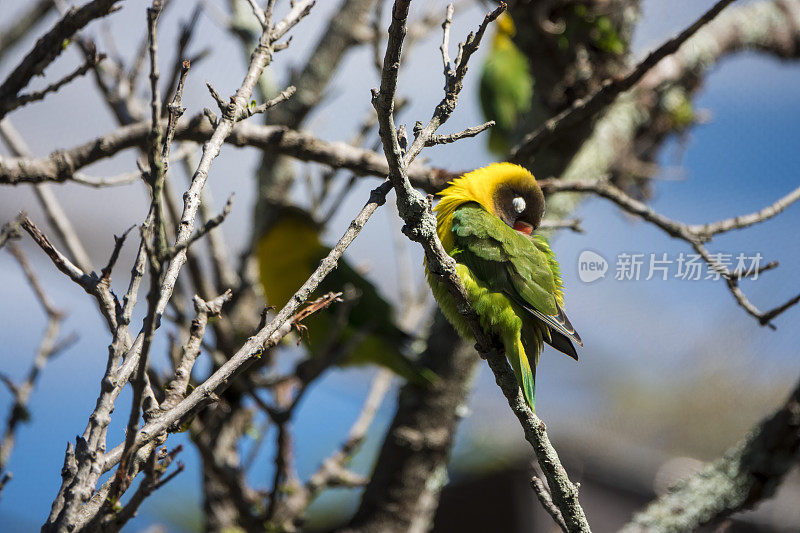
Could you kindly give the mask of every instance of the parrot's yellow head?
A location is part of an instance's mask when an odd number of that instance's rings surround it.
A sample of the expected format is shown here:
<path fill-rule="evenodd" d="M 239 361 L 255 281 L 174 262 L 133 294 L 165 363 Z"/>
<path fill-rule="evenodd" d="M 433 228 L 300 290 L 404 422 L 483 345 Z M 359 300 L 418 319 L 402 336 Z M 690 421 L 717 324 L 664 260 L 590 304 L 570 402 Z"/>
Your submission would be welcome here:
<path fill-rule="evenodd" d="M 480 204 L 486 211 L 493 214 L 514 229 L 528 235 L 540 225 L 545 209 L 544 195 L 532 174 L 523 167 L 510 163 L 503 162 L 493 164 L 472 171 L 450 182 L 449 186 L 438 194 L 442 198 L 435 208 L 437 216 L 437 231 L 448 253 L 452 246 L 452 237 L 450 236 L 453 214 L 458 207 L 466 203 L 473 202 Z"/>
<path fill-rule="evenodd" d="M 495 25 L 496 30 L 492 45 L 493 50 L 505 48 L 510 45 L 513 46 L 513 38 L 516 33 L 515 25 L 511 16 L 507 12 L 503 12 L 498 18 Z"/>

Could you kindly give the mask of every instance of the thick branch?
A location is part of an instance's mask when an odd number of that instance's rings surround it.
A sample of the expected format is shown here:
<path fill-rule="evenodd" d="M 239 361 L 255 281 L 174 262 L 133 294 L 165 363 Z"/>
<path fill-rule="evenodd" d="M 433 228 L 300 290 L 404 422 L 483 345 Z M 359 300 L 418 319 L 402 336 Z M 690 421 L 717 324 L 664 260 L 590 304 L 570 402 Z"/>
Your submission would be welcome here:
<path fill-rule="evenodd" d="M 0 58 L 2 58 L 6 53 L 32 30 L 50 10 L 55 7 L 53 0 L 37 0 L 29 5 L 27 10 L 22 13 L 5 27 L 0 29 Z"/>
<path fill-rule="evenodd" d="M 707 523 L 719 520 L 735 512 L 746 509 L 774 494 L 786 474 L 796 463 L 800 445 L 800 382 L 781 408 L 759 425 L 751 434 L 731 448 L 724 456 L 688 479 L 681 482 L 669 492 L 651 504 L 643 511 L 635 515 L 632 521 L 622 530 L 628 533 L 650 531 L 692 531 Z"/>
<path fill-rule="evenodd" d="M 516 146 L 511 150 L 509 160 L 516 162 L 522 162 L 533 156 L 541 146 L 557 138 L 562 132 L 584 120 L 591 119 L 608 106 L 620 94 L 630 89 L 648 73 L 660 60 L 674 52 L 703 26 L 719 14 L 732 0 L 720 0 L 691 25 L 675 37 L 669 40 L 651 53 L 625 76 L 621 78 L 610 78 L 605 80 L 599 89 L 585 99 L 578 99 L 567 109 L 547 121 L 535 131 L 528 135 Z"/>
<path fill-rule="evenodd" d="M 470 344 L 463 342 L 441 313 L 437 312 L 429 335 L 427 348 L 420 358 L 420 364 L 432 370 L 440 379 L 434 384 L 424 387 L 408 383 L 401 389 L 394 418 L 388 429 L 371 478 L 365 490 L 359 507 L 349 525 L 348 530 L 368 532 L 375 531 L 388 532 L 427 531 L 432 524 L 440 492 L 446 482 L 446 471 L 455 432 L 469 395 L 471 378 L 479 360 Z"/>
<path fill-rule="evenodd" d="M 327 142 L 305 133 L 278 126 L 262 126 L 240 122 L 235 126 L 225 142 L 240 147 L 255 147 L 266 151 L 290 156 L 301 160 L 321 163 L 336 168 L 348 169 L 360 175 L 386 176 L 390 170 L 384 156 L 372 151 L 341 142 Z M 77 170 L 103 159 L 111 157 L 124 150 L 145 145 L 150 128 L 149 120 L 121 128 L 83 144 L 69 149 L 53 152 L 49 157 L 35 158 L 0 158 L 0 184 L 38 183 L 48 181 L 61 182 L 74 179 Z M 448 181 L 458 176 L 459 172 L 451 172 L 414 163 L 408 170 L 413 185 L 428 192 L 435 192 L 442 189 Z M 175 140 L 208 141 L 214 130 L 202 116 L 196 116 L 176 127 Z"/>

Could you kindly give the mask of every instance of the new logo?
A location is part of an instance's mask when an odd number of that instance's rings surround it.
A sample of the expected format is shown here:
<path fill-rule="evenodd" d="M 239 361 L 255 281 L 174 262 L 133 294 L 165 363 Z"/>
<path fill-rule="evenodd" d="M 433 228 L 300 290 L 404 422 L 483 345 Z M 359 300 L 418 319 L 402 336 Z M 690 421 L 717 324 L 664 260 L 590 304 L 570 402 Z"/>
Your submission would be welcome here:
<path fill-rule="evenodd" d="M 590 250 L 585 250 L 580 253 L 578 260 L 578 275 L 580 280 L 585 283 L 590 283 L 604 277 L 608 269 L 608 263 L 605 258 L 597 253 Z"/>

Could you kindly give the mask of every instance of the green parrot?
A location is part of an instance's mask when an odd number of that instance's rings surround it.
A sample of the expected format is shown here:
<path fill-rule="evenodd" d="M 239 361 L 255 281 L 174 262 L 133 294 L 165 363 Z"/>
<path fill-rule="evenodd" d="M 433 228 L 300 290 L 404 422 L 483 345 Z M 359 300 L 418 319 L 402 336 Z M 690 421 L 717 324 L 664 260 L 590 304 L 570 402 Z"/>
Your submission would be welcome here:
<path fill-rule="evenodd" d="M 454 180 L 440 193 L 441 199 L 435 208 L 437 219 L 437 233 L 445 249 L 456 261 L 457 272 L 466 290 L 470 303 L 478 315 L 483 329 L 501 340 L 530 408 L 535 409 L 535 371 L 544 342 L 577 360 L 577 355 L 573 341 L 582 346 L 582 341 L 564 312 L 563 286 L 558 262 L 546 239 L 531 232 L 540 225 L 545 207 L 544 196 L 534 177 L 525 168 L 509 163 L 496 163 L 468 173 Z M 468 323 L 460 314 L 452 297 L 445 286 L 427 271 L 427 277 L 433 293 L 444 314 L 462 336 L 468 338 L 472 336 Z"/>
<path fill-rule="evenodd" d="M 497 123 L 489 132 L 489 150 L 498 155 L 506 155 L 509 149 L 509 136 L 516 126 L 520 116 L 530 109 L 533 92 L 533 81 L 530 71 L 527 57 L 517 48 L 512 39 L 515 33 L 514 22 L 508 13 L 503 13 L 498 19 L 490 53 L 483 67 L 480 82 L 479 92 L 482 111 L 486 120 L 493 120 Z"/>
<path fill-rule="evenodd" d="M 316 312 L 304 319 L 302 324 L 308 328 L 301 336 L 312 356 L 331 349 L 345 349 L 349 352 L 340 364 L 349 365 L 378 364 L 388 368 L 407 380 L 422 384 L 433 382 L 435 376 L 430 370 L 420 367 L 407 356 L 412 338 L 398 327 L 393 319 L 392 307 L 378 292 L 374 286 L 342 258 L 338 263 L 338 267 L 324 279 L 309 301 L 328 292 L 351 291 L 357 295 L 354 304 L 337 304 Z M 257 241 L 256 252 L 264 294 L 269 304 L 281 308 L 310 276 L 330 250 L 320 240 L 320 227 L 313 219 L 312 215 L 297 207 L 281 206 L 276 220 Z"/>

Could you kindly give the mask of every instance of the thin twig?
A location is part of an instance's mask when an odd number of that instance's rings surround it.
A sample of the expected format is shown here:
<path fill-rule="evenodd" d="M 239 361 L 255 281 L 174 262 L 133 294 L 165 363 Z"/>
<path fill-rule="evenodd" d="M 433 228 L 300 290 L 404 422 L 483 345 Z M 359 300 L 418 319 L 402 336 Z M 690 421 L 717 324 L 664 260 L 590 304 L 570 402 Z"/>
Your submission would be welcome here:
<path fill-rule="evenodd" d="M 187 240 L 165 251 L 165 257 L 173 257 L 178 253 L 189 248 L 193 244 L 205 236 L 223 223 L 231 211 L 234 195 L 231 194 L 221 212 L 216 216 L 206 221 L 202 227 Z"/>
<path fill-rule="evenodd" d="M 107 281 L 110 280 L 112 270 L 115 265 L 128 234 L 135 226 L 130 226 L 122 235 L 118 237 L 114 235 L 115 244 L 109 259 L 106 265 L 101 271 L 101 280 Z"/>
<path fill-rule="evenodd" d="M 48 65 L 62 52 L 64 41 L 70 38 L 78 31 L 95 19 L 103 17 L 112 12 L 118 0 L 93 0 L 78 8 L 73 8 L 62 18 L 46 34 L 39 38 L 33 48 L 19 63 L 0 86 L 0 118 L 4 117 L 10 110 L 21 90 L 25 88 L 34 76 L 43 72 Z"/>
<path fill-rule="evenodd" d="M 355 455 L 362 444 L 384 398 L 389 389 L 393 377 L 391 372 L 381 368 L 373 379 L 368 393 L 357 419 L 351 427 L 348 437 L 339 450 L 323 461 L 322 465 L 306 484 L 306 488 L 310 500 L 323 489 L 327 487 L 338 486 L 344 480 L 352 479 L 348 476 L 343 478 L 342 474 L 349 460 Z"/>
<path fill-rule="evenodd" d="M 768 206 L 756 212 L 727 219 L 712 223 L 689 226 L 690 230 L 695 234 L 709 240 L 712 236 L 729 231 L 737 229 L 742 229 L 767 220 L 779 214 L 789 206 L 800 198 L 800 186 L 787 195 Z"/>
<path fill-rule="evenodd" d="M 542 506 L 564 533 L 568 533 L 568 529 L 566 525 L 559 509 L 553 503 L 552 498 L 543 481 L 537 475 L 533 475 L 531 479 L 531 486 L 540 502 Z"/>
<path fill-rule="evenodd" d="M 249 105 L 240 111 L 236 118 L 237 121 L 246 119 L 256 114 L 264 113 L 269 109 L 287 100 L 295 93 L 296 89 L 294 86 L 289 86 L 277 96 L 259 105 Z"/>
<path fill-rule="evenodd" d="M 187 57 L 186 51 L 191 40 L 195 33 L 203 8 L 203 4 L 198 2 L 188 19 L 185 23 L 181 25 L 173 68 L 171 70 L 172 74 L 166 86 L 165 98 L 161 107 L 168 110 L 169 100 L 174 97 L 174 87 L 177 87 L 180 78 L 185 70 L 184 64 L 187 60 L 191 64 L 195 63 L 201 58 L 206 55 L 207 51 L 201 53 L 193 57 Z"/>
<path fill-rule="evenodd" d="M 142 173 L 138 172 L 128 172 L 106 178 L 95 178 L 84 176 L 86 175 L 75 173 L 71 179 L 76 183 L 87 186 L 96 188 L 113 187 L 132 183 L 140 179 Z"/>
<path fill-rule="evenodd" d="M 57 268 L 97 300 L 99 308 L 109 327 L 109 331 L 115 331 L 117 323 L 117 317 L 116 313 L 118 304 L 117 300 L 106 283 L 94 274 L 87 274 L 73 263 L 53 246 L 49 240 L 33 222 L 24 213 L 20 215 L 21 226 L 48 256 Z"/>
<path fill-rule="evenodd" d="M 538 229 L 543 230 L 568 229 L 577 233 L 586 233 L 582 225 L 582 220 L 579 218 L 571 218 L 573 219 L 557 220 L 543 220 Z"/>
<path fill-rule="evenodd" d="M 626 212 L 637 216 L 659 228 L 670 236 L 687 242 L 713 270 L 720 274 L 738 305 L 749 314 L 758 320 L 759 324 L 775 329 L 772 320 L 787 310 L 800 302 L 800 293 L 768 311 L 761 311 L 751 303 L 739 286 L 739 280 L 748 277 L 755 277 L 760 273 L 776 267 L 777 263 L 773 262 L 746 272 L 732 271 L 716 259 L 708 250 L 705 245 L 717 234 L 737 229 L 742 229 L 767 220 L 775 216 L 800 198 L 800 187 L 774 203 L 757 212 L 709 224 L 689 225 L 671 219 L 657 212 L 651 207 L 632 197 L 605 179 L 578 181 L 564 181 L 556 179 L 546 179 L 538 181 L 545 193 L 566 192 L 592 193 L 609 200 Z"/>
<path fill-rule="evenodd" d="M 72 258 L 80 268 L 87 272 L 92 270 L 91 261 L 85 248 L 72 223 L 57 198 L 55 194 L 47 183 L 39 183 L 34 185 L 34 193 L 56 235 Z M 12 152 L 19 156 L 31 157 L 31 152 L 27 144 L 9 119 L 5 118 L 0 121 L 0 134 Z"/>
<path fill-rule="evenodd" d="M 265 28 L 267 24 L 266 15 L 264 10 L 260 8 L 256 0 L 247 0 L 255 16 L 258 20 L 262 27 Z"/>
<path fill-rule="evenodd" d="M 165 398 L 161 405 L 162 410 L 167 411 L 179 403 L 185 396 L 189 383 L 193 366 L 200 352 L 200 347 L 209 317 L 220 316 L 223 304 L 232 298 L 232 294 L 229 290 L 207 303 L 198 296 L 193 299 L 196 316 L 192 322 L 189 337 L 182 347 L 180 356 L 173 379 L 165 387 Z"/>
<path fill-rule="evenodd" d="M 8 106 L 7 113 L 35 101 L 43 100 L 48 94 L 56 92 L 69 83 L 79 77 L 83 76 L 91 69 L 95 68 L 99 62 L 107 57 L 103 54 L 99 54 L 89 58 L 85 63 L 61 79 L 49 85 L 43 89 L 35 92 L 21 94 L 14 99 Z"/>
<path fill-rule="evenodd" d="M 495 121 L 490 121 L 478 126 L 468 128 L 459 132 L 447 135 L 431 135 L 424 146 L 428 147 L 443 144 L 447 144 L 455 142 L 464 138 L 474 137 L 495 125 Z"/>

